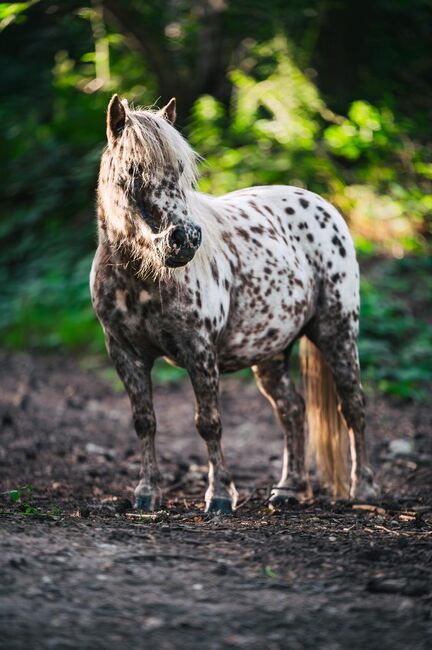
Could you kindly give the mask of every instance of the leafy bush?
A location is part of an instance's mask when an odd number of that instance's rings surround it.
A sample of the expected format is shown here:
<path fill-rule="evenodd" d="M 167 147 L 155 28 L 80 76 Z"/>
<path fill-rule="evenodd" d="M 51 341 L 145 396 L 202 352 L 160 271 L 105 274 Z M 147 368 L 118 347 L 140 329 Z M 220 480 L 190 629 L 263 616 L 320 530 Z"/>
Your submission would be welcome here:
<path fill-rule="evenodd" d="M 417 399 L 425 399 L 432 384 L 432 324 L 427 320 L 432 288 L 432 260 L 428 258 L 409 258 L 402 260 L 380 260 L 375 262 L 366 279 L 362 281 L 361 329 L 359 350 L 364 380 L 370 384 L 377 386 L 382 391 L 399 397 Z"/>
<path fill-rule="evenodd" d="M 365 379 L 387 393 L 416 398 L 424 395 L 430 378 L 431 331 L 424 316 L 429 293 L 416 298 L 420 286 L 427 286 L 427 259 L 432 207 L 432 169 L 430 145 L 418 141 L 415 120 L 399 117 L 389 101 L 380 106 L 359 98 L 351 102 L 346 116 L 335 114 L 319 92 L 312 69 L 302 70 L 292 52 L 300 50 L 280 34 L 259 44 L 249 39 L 242 42 L 242 53 L 229 75 L 234 88 L 230 104 L 202 94 L 193 105 L 186 132 L 193 146 L 207 159 L 202 166 L 201 190 L 218 194 L 252 185 L 281 183 L 305 186 L 327 197 L 345 213 L 367 266 L 362 286 L 362 329 L 360 350 Z M 14 36 L 5 30 L 1 47 L 9 47 L 8 63 L 2 70 L 5 87 L 0 112 L 4 142 L 0 152 L 2 171 L 2 220 L 0 224 L 0 332 L 4 346 L 12 347 L 67 348 L 98 354 L 104 350 L 102 333 L 91 310 L 87 280 L 95 246 L 94 195 L 99 157 L 105 142 L 104 110 L 114 89 L 149 105 L 159 93 L 153 73 L 134 50 L 127 47 L 127 36 L 119 30 L 107 29 L 96 3 L 87 9 L 76 3 L 72 12 L 61 12 L 55 26 L 47 20 L 41 3 L 6 3 L 0 10 L 0 30 L 14 20 L 23 25 L 21 48 L 14 48 Z M 179 376 L 179 372 L 159 364 L 156 375 L 162 380 Z M 35 27 L 25 23 L 25 10 L 34 5 L 40 9 L 33 17 Z M 365 256 L 384 254 L 399 258 L 371 264 Z M 181 29 L 172 48 L 181 48 Z M 191 28 L 185 43 L 195 37 Z"/>

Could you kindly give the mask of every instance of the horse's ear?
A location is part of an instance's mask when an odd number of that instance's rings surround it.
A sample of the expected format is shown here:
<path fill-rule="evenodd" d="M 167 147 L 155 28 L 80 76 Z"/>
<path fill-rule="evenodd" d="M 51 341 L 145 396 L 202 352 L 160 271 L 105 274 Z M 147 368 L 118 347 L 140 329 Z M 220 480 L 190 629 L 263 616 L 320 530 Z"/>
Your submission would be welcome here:
<path fill-rule="evenodd" d="M 107 137 L 110 144 L 114 142 L 120 135 L 125 125 L 126 117 L 126 113 L 124 105 L 120 100 L 117 94 L 114 94 L 109 103 L 107 114 Z"/>
<path fill-rule="evenodd" d="M 174 96 L 168 103 L 168 104 L 161 109 L 157 114 L 163 117 L 168 120 L 172 124 L 174 124 L 176 119 L 176 100 Z"/>

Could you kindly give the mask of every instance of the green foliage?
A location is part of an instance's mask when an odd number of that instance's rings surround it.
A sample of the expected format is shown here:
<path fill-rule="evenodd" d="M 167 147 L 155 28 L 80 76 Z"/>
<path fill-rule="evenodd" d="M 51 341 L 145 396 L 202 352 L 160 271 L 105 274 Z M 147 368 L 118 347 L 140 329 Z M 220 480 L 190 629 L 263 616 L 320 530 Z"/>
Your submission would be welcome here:
<path fill-rule="evenodd" d="M 202 97 L 194 104 L 190 129 L 191 139 L 196 149 L 205 156 L 201 186 L 204 191 L 215 193 L 229 192 L 244 186 L 263 184 L 290 184 L 306 187 L 325 196 L 345 213 L 362 250 L 373 252 L 385 251 L 399 256 L 405 252 L 420 252 L 426 249 L 426 238 L 430 233 L 430 216 L 432 209 L 431 148 L 414 142 L 411 137 L 413 125 L 405 119 L 398 122 L 389 107 L 380 108 L 359 100 L 352 102 L 346 118 L 333 114 L 320 97 L 316 87 L 294 63 L 287 40 L 279 36 L 269 43 L 251 46 L 248 56 L 248 73 L 238 69 L 231 73 L 234 89 L 233 101 L 228 110 L 213 97 Z"/>
<path fill-rule="evenodd" d="M 359 350 L 364 380 L 372 386 L 377 386 L 382 391 L 402 398 L 425 399 L 432 384 L 432 325 L 427 320 L 432 288 L 432 263 L 430 258 L 408 258 L 400 261 L 379 261 L 371 270 L 368 276 L 362 283 L 361 332 Z"/>
<path fill-rule="evenodd" d="M 228 112 L 214 97 L 202 96 L 194 105 L 189 130 L 192 144 L 205 158 L 201 188 L 205 191 L 219 194 L 247 186 L 261 184 L 292 184 L 309 186 L 313 189 L 324 190 L 323 180 L 328 174 L 329 163 L 323 158 L 317 160 L 314 154 L 316 137 L 319 129 L 320 112 L 324 107 L 316 88 L 301 72 L 292 59 L 285 39 L 278 37 L 272 42 L 253 46 L 249 53 L 248 66 L 252 71 L 235 70 L 230 74 L 236 92 Z"/>
<path fill-rule="evenodd" d="M 214 31 L 209 33 L 193 3 L 128 2 L 124 0 L 84 5 L 77 0 L 61 3 L 35 1 L 0 4 L 2 98 L 0 108 L 3 140 L 0 155 L 2 171 L 0 238 L 0 334 L 6 347 L 70 348 L 87 354 L 104 353 L 103 335 L 90 306 L 88 279 L 95 244 L 94 197 L 99 157 L 105 144 L 105 109 L 112 92 L 117 91 L 142 104 L 150 104 L 162 94 L 177 93 L 185 134 L 203 157 L 201 190 L 219 194 L 247 186 L 278 183 L 304 186 L 325 196 L 346 214 L 358 249 L 367 262 L 362 287 L 362 325 L 360 351 L 366 382 L 386 392 L 409 398 L 423 397 L 430 380 L 431 331 L 425 316 L 431 288 L 427 277 L 432 205 L 432 161 L 429 129 L 432 99 L 426 73 L 430 66 L 427 9 L 424 0 L 413 0 L 413 6 L 378 0 L 359 14 L 348 3 L 339 7 L 293 0 L 289 12 L 283 0 L 272 0 L 264 6 L 257 0 L 226 3 Z M 372 46 L 358 51 L 349 45 L 352 13 L 367 24 L 368 39 L 380 38 L 380 57 Z M 172 381 L 184 375 L 161 362 L 154 370 L 158 381 Z M 389 24 L 409 27 L 416 36 L 416 45 L 400 31 L 382 29 Z M 345 53 L 329 62 L 328 41 Z M 205 62 L 212 61 L 213 73 L 206 76 Z M 371 264 L 366 257 L 379 255 L 379 263 Z M 206 59 L 199 57 L 204 43 Z"/>
<path fill-rule="evenodd" d="M 32 485 L 27 485 L 19 489 L 14 489 L 7 492 L 10 502 L 15 504 L 20 503 L 22 514 L 29 515 L 38 514 L 39 512 L 38 508 L 23 500 L 23 496 L 28 498 L 33 489 Z"/>
<path fill-rule="evenodd" d="M 117 34 L 106 34 L 103 28 L 98 30 L 101 17 L 94 9 L 85 9 L 59 17 L 58 31 L 62 36 L 60 49 L 54 28 L 47 32 L 46 41 L 35 45 L 24 24 L 22 50 L 10 63 L 22 87 L 33 71 L 32 61 L 27 52 L 36 50 L 35 58 L 45 57 L 52 47 L 50 66 L 45 63 L 48 79 L 39 79 L 44 91 L 39 98 L 39 89 L 32 92 L 37 101 L 30 102 L 20 94 L 6 93 L 0 106 L 4 143 L 0 151 L 0 161 L 3 170 L 0 269 L 0 331 L 4 345 L 16 348 L 28 346 L 54 348 L 61 346 L 99 352 L 104 349 L 102 332 L 96 321 L 89 301 L 88 278 L 95 244 L 94 197 L 98 166 L 105 139 L 104 114 L 113 88 L 118 88 L 120 77 L 130 90 L 151 103 L 155 94 L 150 74 L 144 87 L 142 63 L 133 53 L 124 57 L 124 38 Z M 103 61 L 103 54 L 107 58 L 106 44 L 110 46 L 110 60 Z M 11 16 L 16 16 L 18 8 L 9 6 Z M 91 29 L 101 36 L 94 40 Z M 76 47 L 76 32 L 81 36 Z M 36 81 L 39 70 L 35 70 Z"/>
<path fill-rule="evenodd" d="M 13 23 L 20 20 L 22 18 L 22 14 L 33 4 L 39 0 L 29 0 L 31 1 L 16 3 L 4 3 L 0 4 L 0 32 Z"/>
<path fill-rule="evenodd" d="M 7 492 L 6 494 L 8 495 L 11 502 L 15 503 L 21 500 L 22 497 L 31 493 L 33 489 L 33 485 L 28 484 L 23 487 L 18 489 L 13 489 Z"/>
<path fill-rule="evenodd" d="M 19 500 L 21 496 L 21 492 L 17 490 L 14 489 L 9 492 L 9 497 L 11 501 L 15 503 L 16 502 Z"/>
<path fill-rule="evenodd" d="M 334 124 L 324 130 L 324 139 L 332 152 L 352 160 L 358 159 L 363 153 L 369 155 L 377 150 L 386 150 L 392 137 L 397 131 L 394 122 L 392 113 L 388 110 L 382 111 L 363 101 L 356 101 L 351 104 L 348 114 L 348 119 L 342 120 L 340 124 Z"/>
<path fill-rule="evenodd" d="M 48 511 L 44 512 L 39 508 L 31 504 L 28 500 L 33 490 L 33 486 L 29 484 L 21 488 L 13 489 L 8 491 L 3 494 L 9 498 L 10 503 L 18 505 L 21 513 L 25 515 L 43 515 L 51 517 L 55 517 L 61 515 L 61 509 L 57 506 L 52 506 Z"/>
<path fill-rule="evenodd" d="M 167 383 L 179 381 L 187 376 L 187 372 L 183 369 L 169 364 L 163 360 L 157 360 L 157 361 L 153 370 L 153 376 L 155 380 L 161 383 Z"/>

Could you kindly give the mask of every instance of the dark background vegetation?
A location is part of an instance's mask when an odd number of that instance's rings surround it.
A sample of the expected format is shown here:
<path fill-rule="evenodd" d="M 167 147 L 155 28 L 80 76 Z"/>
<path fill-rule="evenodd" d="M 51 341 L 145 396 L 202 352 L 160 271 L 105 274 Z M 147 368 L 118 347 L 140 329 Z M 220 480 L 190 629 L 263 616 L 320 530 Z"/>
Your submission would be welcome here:
<path fill-rule="evenodd" d="M 0 332 L 3 346 L 14 348 L 70 349 L 89 356 L 103 352 L 103 339 L 89 302 L 88 276 L 95 245 L 94 198 L 99 158 L 105 142 L 105 109 L 112 92 L 118 92 L 139 105 L 162 104 L 175 94 L 179 109 L 179 127 L 206 161 L 202 165 L 201 190 L 218 194 L 249 185 L 280 183 L 304 186 L 325 196 L 345 214 L 354 235 L 362 267 L 362 322 L 360 350 L 365 381 L 370 391 L 377 389 L 406 399 L 423 399 L 432 378 L 430 296 L 432 292 L 430 248 L 432 168 L 430 126 L 432 122 L 432 12 L 429 0 L 371 0 L 357 1 L 257 0 L 156 0 L 36 1 L 0 4 L 1 166 Z M 167 371 L 160 367 L 159 378 L 167 378 Z"/>

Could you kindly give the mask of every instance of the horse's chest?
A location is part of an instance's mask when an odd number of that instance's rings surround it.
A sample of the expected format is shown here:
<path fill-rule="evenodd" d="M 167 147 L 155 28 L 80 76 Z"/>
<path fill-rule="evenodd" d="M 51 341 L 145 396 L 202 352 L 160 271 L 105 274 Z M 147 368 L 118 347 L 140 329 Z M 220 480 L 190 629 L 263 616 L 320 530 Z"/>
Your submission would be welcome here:
<path fill-rule="evenodd" d="M 184 286 L 174 283 L 164 285 L 139 280 L 126 274 L 119 268 L 96 264 L 96 268 L 91 281 L 93 305 L 107 335 L 114 338 L 126 349 L 141 358 L 149 357 L 166 356 L 179 365 L 186 365 L 194 351 L 205 349 L 205 342 L 223 321 L 223 316 L 228 310 L 227 300 L 213 294 L 209 287 L 201 287 L 195 284 Z"/>

